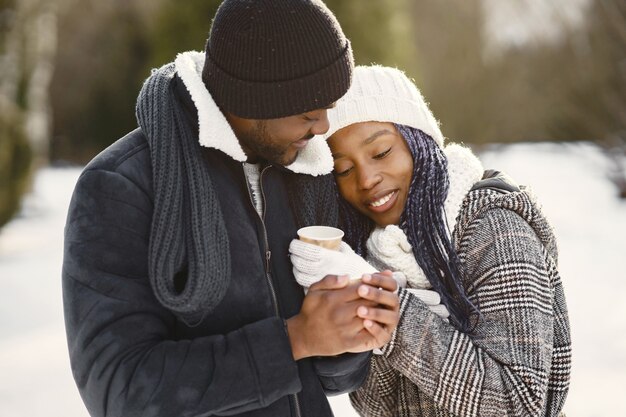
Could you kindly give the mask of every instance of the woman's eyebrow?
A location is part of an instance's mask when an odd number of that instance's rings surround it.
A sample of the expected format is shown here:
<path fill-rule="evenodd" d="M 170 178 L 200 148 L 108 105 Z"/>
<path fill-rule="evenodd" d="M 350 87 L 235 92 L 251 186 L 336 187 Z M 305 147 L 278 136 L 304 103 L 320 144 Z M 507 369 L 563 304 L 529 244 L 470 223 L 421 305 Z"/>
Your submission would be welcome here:
<path fill-rule="evenodd" d="M 371 135 L 363 141 L 363 144 L 366 145 L 371 143 L 379 137 L 388 134 L 392 134 L 394 133 L 387 129 L 383 129 L 381 130 L 376 132 Z"/>
<path fill-rule="evenodd" d="M 374 141 L 381 136 L 388 134 L 393 134 L 393 132 L 387 129 L 383 129 L 374 133 L 367 138 L 362 142 L 362 145 L 366 145 L 370 144 Z M 341 153 L 332 153 L 333 160 L 339 159 L 340 158 L 345 157 L 345 155 Z"/>

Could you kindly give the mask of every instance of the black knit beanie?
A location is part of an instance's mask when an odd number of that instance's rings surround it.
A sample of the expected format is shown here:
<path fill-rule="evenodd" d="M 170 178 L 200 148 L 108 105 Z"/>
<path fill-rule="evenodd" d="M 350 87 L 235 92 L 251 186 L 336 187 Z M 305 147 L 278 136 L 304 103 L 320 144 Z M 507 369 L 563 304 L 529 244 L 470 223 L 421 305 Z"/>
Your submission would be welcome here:
<path fill-rule="evenodd" d="M 225 0 L 220 6 L 215 16 L 205 50 L 206 56 L 202 77 L 205 84 L 215 101 L 221 109 L 246 119 L 269 119 L 289 116 L 325 107 L 342 97 L 349 88 L 354 64 L 350 45 L 334 15 L 321 0 Z"/>

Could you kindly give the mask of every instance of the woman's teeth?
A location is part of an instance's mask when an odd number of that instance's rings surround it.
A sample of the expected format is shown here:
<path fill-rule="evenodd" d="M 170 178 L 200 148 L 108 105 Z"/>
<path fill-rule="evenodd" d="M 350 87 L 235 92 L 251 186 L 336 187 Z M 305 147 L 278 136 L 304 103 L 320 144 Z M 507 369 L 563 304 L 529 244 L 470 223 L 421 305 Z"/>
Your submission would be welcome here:
<path fill-rule="evenodd" d="M 381 206 L 390 200 L 393 195 L 395 191 L 392 192 L 375 201 L 369 204 L 373 207 L 377 207 Z"/>

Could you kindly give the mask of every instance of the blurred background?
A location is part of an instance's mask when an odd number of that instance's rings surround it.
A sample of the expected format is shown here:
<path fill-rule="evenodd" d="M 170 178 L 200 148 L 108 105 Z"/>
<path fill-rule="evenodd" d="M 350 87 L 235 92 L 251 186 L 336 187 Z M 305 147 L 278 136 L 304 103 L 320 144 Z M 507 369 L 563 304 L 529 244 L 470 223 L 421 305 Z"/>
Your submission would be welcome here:
<path fill-rule="evenodd" d="M 326 0 L 352 42 L 357 64 L 375 63 L 399 67 L 414 78 L 450 140 L 469 144 L 489 167 L 506 170 L 521 183 L 533 185 L 560 239 L 560 266 L 569 303 L 574 345 L 573 384 L 565 409 L 569 417 L 626 415 L 621 395 L 626 384 L 626 316 L 623 253 L 626 249 L 626 0 Z M 135 127 L 134 103 L 142 83 L 152 68 L 171 62 L 179 51 L 202 50 L 219 0 L 0 0 L 0 285 L 0 416 L 86 416 L 71 377 L 63 330 L 60 278 L 63 223 L 72 189 L 83 165 L 112 142 Z M 356 416 L 344 395 L 331 400 L 338 416 Z"/>

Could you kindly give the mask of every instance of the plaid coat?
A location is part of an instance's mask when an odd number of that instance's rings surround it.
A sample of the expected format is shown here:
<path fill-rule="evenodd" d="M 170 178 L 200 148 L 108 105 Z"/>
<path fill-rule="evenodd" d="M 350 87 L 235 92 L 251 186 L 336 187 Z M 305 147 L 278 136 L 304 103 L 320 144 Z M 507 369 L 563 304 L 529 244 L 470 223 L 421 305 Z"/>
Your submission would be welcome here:
<path fill-rule="evenodd" d="M 479 307 L 481 318 L 473 334 L 464 334 L 434 314 L 417 297 L 400 289 L 400 321 L 391 341 L 383 348 L 383 356 L 373 356 L 369 375 L 362 387 L 350 395 L 351 402 L 360 414 L 366 416 L 482 416 L 557 416 L 562 408 L 569 386 L 571 355 L 570 331 L 564 294 L 557 266 L 557 250 L 552 230 L 527 190 L 507 193 L 491 189 L 480 189 L 469 192 L 464 200 L 453 233 L 453 240 L 464 270 L 465 279 L 464 286 L 470 298 Z"/>

